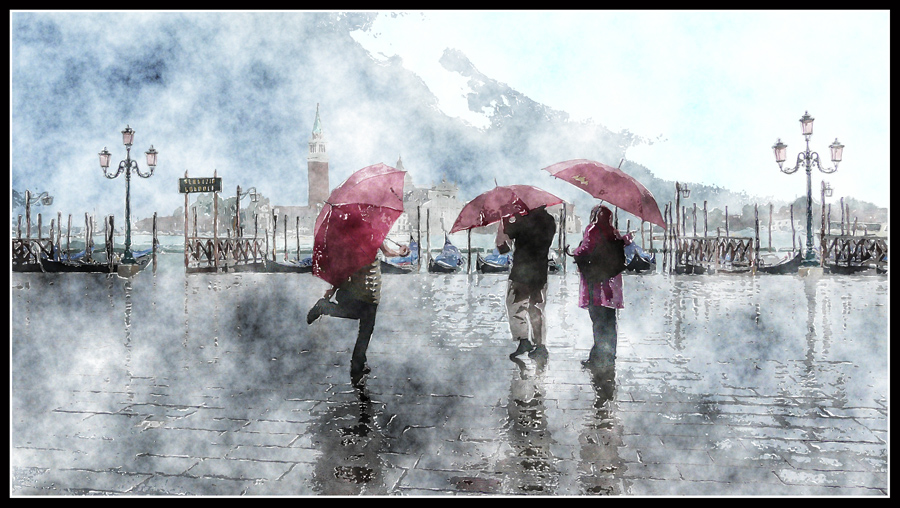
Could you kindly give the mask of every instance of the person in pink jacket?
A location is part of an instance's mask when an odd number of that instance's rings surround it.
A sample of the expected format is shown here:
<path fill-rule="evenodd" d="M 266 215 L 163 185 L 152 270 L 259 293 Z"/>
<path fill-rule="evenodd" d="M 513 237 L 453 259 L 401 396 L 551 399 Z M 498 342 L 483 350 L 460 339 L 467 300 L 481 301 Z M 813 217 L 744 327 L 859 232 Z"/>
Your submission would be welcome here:
<path fill-rule="evenodd" d="M 594 344 L 590 351 L 588 359 L 581 363 L 587 367 L 601 367 L 613 365 L 616 356 L 617 334 L 617 309 L 624 309 L 623 296 L 623 274 L 619 274 L 604 281 L 592 283 L 587 282 L 583 273 L 580 278 L 579 307 L 587 309 L 592 322 Z M 613 217 L 610 209 L 602 205 L 597 205 L 592 209 L 589 222 L 585 229 L 582 241 L 572 255 L 579 255 L 591 252 L 598 243 L 618 239 L 624 240 L 626 246 L 632 243 L 633 232 L 622 236 L 613 225 Z"/>

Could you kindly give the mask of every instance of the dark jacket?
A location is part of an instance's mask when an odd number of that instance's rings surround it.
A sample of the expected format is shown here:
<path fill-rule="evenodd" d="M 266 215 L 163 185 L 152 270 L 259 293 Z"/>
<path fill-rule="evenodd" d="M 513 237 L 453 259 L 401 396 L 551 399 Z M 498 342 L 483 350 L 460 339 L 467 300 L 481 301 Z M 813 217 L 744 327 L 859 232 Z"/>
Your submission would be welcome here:
<path fill-rule="evenodd" d="M 548 255 L 556 230 L 556 223 L 552 215 L 547 212 L 544 207 L 530 211 L 527 215 L 517 216 L 515 222 L 510 223 L 504 228 L 504 232 L 514 243 L 514 251 L 512 267 L 510 271 L 509 280 L 525 284 L 534 288 L 541 288 L 547 283 L 548 271 Z"/>

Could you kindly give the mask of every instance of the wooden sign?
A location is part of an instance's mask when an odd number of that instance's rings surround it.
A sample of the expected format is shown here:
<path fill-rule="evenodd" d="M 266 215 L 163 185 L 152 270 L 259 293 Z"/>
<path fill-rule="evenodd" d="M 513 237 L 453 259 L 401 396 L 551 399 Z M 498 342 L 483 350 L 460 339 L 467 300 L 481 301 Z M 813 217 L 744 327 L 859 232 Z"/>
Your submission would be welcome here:
<path fill-rule="evenodd" d="M 213 177 L 211 178 L 183 178 L 179 179 L 179 193 L 215 192 L 221 192 L 221 187 L 222 179 L 218 177 Z"/>

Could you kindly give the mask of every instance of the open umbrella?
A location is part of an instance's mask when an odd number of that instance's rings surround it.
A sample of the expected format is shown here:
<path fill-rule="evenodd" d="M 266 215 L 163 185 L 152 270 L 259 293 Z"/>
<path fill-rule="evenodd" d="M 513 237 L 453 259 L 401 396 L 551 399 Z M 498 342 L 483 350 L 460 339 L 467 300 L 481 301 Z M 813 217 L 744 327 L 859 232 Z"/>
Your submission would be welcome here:
<path fill-rule="evenodd" d="M 550 206 L 562 203 L 562 199 L 546 191 L 530 185 L 512 185 L 508 186 L 498 186 L 481 194 L 466 204 L 461 211 L 450 231 L 452 233 L 477 227 L 482 227 L 499 221 L 506 217 L 523 213 L 541 206 Z"/>
<path fill-rule="evenodd" d="M 583 190 L 594 197 L 610 203 L 646 221 L 665 228 L 665 222 L 653 196 L 640 182 L 619 169 L 598 162 L 585 159 L 576 159 L 557 163 L 543 169 L 555 177 L 566 181 Z"/>
<path fill-rule="evenodd" d="M 405 172 L 379 163 L 357 171 L 333 191 L 320 212 L 315 223 L 312 261 L 313 269 L 312 273 L 335 286 L 341 285 L 357 270 L 375 259 L 379 248 L 394 223 L 403 211 L 402 197 Z"/>

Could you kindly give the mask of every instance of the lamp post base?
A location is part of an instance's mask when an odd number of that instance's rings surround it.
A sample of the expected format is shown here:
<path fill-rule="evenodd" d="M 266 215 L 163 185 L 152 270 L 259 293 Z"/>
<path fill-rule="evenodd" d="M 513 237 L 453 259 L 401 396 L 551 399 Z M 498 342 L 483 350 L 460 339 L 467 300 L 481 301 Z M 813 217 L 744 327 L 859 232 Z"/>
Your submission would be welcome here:
<path fill-rule="evenodd" d="M 130 278 L 140 272 L 141 267 L 137 264 L 124 264 L 120 263 L 117 267 L 117 275 L 122 278 Z"/>
<path fill-rule="evenodd" d="M 821 277 L 824 273 L 823 267 L 817 266 L 801 266 L 798 271 L 798 275 L 802 277 Z"/>

